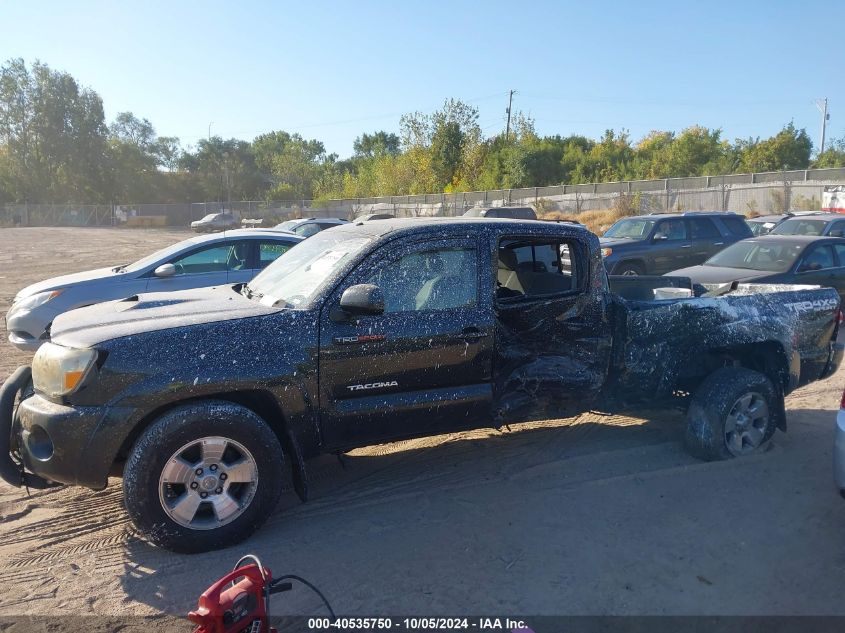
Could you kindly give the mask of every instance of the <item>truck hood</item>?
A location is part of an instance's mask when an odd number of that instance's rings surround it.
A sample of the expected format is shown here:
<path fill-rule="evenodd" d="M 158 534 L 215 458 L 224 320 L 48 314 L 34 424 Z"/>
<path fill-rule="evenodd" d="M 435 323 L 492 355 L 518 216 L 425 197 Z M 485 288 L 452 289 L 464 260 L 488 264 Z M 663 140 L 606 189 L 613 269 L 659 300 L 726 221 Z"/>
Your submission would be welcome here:
<path fill-rule="evenodd" d="M 735 268 L 699 265 L 673 271 L 667 274 L 667 276 L 679 277 L 688 277 L 695 283 L 727 283 L 735 281 L 744 282 L 759 280 L 778 274 L 770 271 L 765 271 L 751 270 L 743 268 Z"/>
<path fill-rule="evenodd" d="M 42 292 L 83 284 L 87 282 L 98 281 L 110 278 L 118 278 L 119 274 L 113 272 L 112 268 L 103 268 L 83 272 L 65 275 L 48 279 L 26 287 L 19 292 L 14 299 L 18 300 Z"/>
<path fill-rule="evenodd" d="M 86 348 L 108 340 L 159 330 L 272 314 L 281 310 L 261 305 L 258 301 L 247 299 L 228 286 L 223 286 L 171 292 L 147 293 L 132 296 L 121 300 L 101 303 L 60 314 L 53 322 L 51 330 L 51 341 L 61 345 Z"/>

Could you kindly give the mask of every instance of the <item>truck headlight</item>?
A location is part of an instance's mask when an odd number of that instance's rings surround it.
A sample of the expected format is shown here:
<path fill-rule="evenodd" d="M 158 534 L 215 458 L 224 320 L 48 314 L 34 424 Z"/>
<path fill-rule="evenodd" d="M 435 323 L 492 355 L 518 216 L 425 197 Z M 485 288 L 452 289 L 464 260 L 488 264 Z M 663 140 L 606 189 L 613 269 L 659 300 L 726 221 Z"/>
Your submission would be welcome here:
<path fill-rule="evenodd" d="M 41 393 L 54 398 L 70 394 L 80 386 L 94 364 L 97 354 L 95 350 L 70 348 L 47 342 L 41 345 L 35 354 L 32 364 L 32 376 L 34 388 Z"/>
<path fill-rule="evenodd" d="M 58 289 L 56 290 L 48 291 L 37 293 L 21 299 L 16 299 L 13 304 L 14 311 L 30 311 L 42 305 L 59 296 L 65 289 Z"/>

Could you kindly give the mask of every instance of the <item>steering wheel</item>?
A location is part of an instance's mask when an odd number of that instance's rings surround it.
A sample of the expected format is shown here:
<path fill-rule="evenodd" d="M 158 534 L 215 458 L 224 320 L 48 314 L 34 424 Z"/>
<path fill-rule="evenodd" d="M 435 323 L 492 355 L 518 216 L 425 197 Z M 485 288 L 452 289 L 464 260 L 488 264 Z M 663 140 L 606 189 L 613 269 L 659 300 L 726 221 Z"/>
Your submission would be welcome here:
<path fill-rule="evenodd" d="M 176 262 L 174 265 L 176 272 L 177 275 L 181 275 L 185 274 L 184 264 Z"/>

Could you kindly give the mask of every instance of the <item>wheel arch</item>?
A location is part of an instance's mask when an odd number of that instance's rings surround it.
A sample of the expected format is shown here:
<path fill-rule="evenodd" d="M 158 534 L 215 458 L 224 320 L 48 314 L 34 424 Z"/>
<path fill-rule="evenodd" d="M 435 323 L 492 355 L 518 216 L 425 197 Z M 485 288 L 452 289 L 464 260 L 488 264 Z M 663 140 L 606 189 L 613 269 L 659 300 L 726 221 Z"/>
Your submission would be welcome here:
<path fill-rule="evenodd" d="M 698 355 L 695 362 L 686 363 L 685 366 L 697 369 L 681 378 L 683 392 L 694 393 L 708 376 L 722 367 L 732 366 L 746 368 L 762 374 L 772 382 L 779 396 L 780 403 L 775 414 L 777 427 L 786 432 L 786 418 L 783 397 L 793 389 L 795 384 L 793 362 L 782 343 L 773 340 L 739 344 L 709 349 L 702 355 Z"/>
<path fill-rule="evenodd" d="M 645 259 L 640 256 L 631 256 L 621 259 L 613 267 L 614 274 L 625 265 L 629 265 L 632 264 L 640 268 L 644 274 L 648 274 L 648 267 L 646 264 Z"/>
<path fill-rule="evenodd" d="M 272 393 L 259 389 L 248 389 L 228 392 L 210 393 L 195 397 L 174 400 L 160 406 L 147 413 L 136 423 L 121 445 L 112 463 L 111 475 L 122 476 L 122 470 L 132 448 L 138 439 L 156 420 L 169 411 L 183 405 L 200 403 L 204 401 L 224 401 L 239 405 L 253 412 L 267 424 L 277 437 L 286 456 L 290 460 L 295 491 L 304 502 L 307 497 L 307 482 L 304 455 L 289 426 L 282 407 Z"/>

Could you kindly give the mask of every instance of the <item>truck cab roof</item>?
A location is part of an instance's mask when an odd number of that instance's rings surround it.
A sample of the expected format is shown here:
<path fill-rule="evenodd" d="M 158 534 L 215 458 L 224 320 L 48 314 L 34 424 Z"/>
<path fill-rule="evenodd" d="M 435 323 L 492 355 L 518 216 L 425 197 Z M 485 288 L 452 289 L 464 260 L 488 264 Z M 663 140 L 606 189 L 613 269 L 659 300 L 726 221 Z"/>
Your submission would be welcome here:
<path fill-rule="evenodd" d="M 465 234 L 468 229 L 473 232 L 483 232 L 487 231 L 500 232 L 526 231 L 532 234 L 565 235 L 579 234 L 585 236 L 593 235 L 585 226 L 576 223 L 543 221 L 539 220 L 524 220 L 504 218 L 490 218 L 460 216 L 456 217 L 436 217 L 400 218 L 381 220 L 377 222 L 354 222 L 333 228 L 332 231 L 341 231 L 380 237 L 390 235 L 394 237 L 411 233 L 430 233 L 436 235 L 449 236 L 459 233 Z"/>

